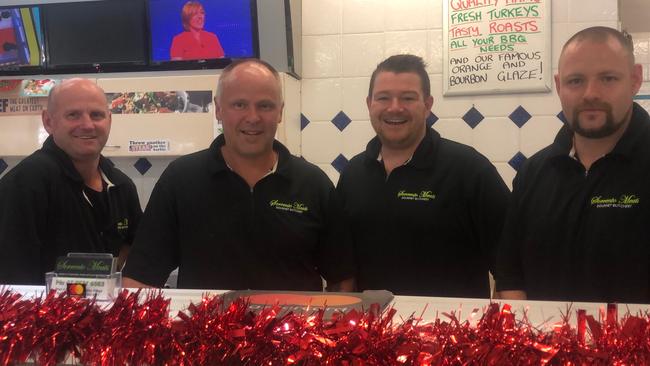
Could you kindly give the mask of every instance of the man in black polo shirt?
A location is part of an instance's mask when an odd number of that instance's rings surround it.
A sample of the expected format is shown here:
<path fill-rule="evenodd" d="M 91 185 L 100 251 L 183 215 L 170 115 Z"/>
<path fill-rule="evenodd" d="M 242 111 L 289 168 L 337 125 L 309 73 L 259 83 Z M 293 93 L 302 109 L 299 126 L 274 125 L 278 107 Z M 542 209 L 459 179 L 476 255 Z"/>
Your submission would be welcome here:
<path fill-rule="evenodd" d="M 273 138 L 281 120 L 283 105 L 281 85 L 278 73 L 271 65 L 259 60 L 237 60 L 223 70 L 215 99 L 217 118 L 223 122 L 223 132 L 208 149 L 181 158 L 170 164 L 155 186 L 125 270 L 124 287 L 162 286 L 171 271 L 179 266 L 178 287 L 187 288 L 289 290 L 322 290 L 322 276 L 331 290 L 353 290 L 353 260 L 349 236 L 341 220 L 340 207 L 331 181 L 319 168 L 291 155 L 285 147 Z"/>
<path fill-rule="evenodd" d="M 650 302 L 649 280 L 650 266 L 650 122 L 648 113 L 632 101 L 642 82 L 642 66 L 634 64 L 632 40 L 617 30 L 604 27 L 593 27 L 578 32 L 563 47 L 555 80 L 557 90 L 567 122 L 552 144 L 531 157 L 515 177 L 512 203 L 505 226 L 498 259 L 497 287 L 503 298 L 642 303 Z"/>
<path fill-rule="evenodd" d="M 435 131 L 426 127 L 426 119 L 434 102 L 430 92 L 430 82 L 422 59 L 412 55 L 396 55 L 384 60 L 372 74 L 367 101 L 371 122 L 377 134 L 367 145 L 366 151 L 354 157 L 341 175 L 337 188 L 344 202 L 344 209 L 351 228 L 358 259 L 357 281 L 360 289 L 387 289 L 398 294 L 411 295 L 469 297 L 490 297 L 490 291 L 488 271 L 494 267 L 493 249 L 499 236 L 508 201 L 509 192 L 493 165 L 473 148 L 443 138 Z"/>
<path fill-rule="evenodd" d="M 111 124 L 111 116 L 103 90 L 91 81 L 83 79 L 71 79 L 62 82 L 50 91 L 47 110 L 42 114 L 44 128 L 49 134 L 42 148 L 23 160 L 0 180 L 0 284 L 20 284 L 41 285 L 45 282 L 44 273 L 53 270 L 56 258 L 71 252 L 88 252 L 120 254 L 120 261 L 124 260 L 142 212 L 134 183 L 100 154 L 107 140 Z"/>

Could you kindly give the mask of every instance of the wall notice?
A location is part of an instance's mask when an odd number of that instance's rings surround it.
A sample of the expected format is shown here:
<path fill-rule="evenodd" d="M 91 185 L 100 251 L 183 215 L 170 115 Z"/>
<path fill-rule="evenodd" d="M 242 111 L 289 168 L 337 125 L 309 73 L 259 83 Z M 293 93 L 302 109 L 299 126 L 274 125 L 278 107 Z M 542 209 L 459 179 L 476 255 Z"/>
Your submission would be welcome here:
<path fill-rule="evenodd" d="M 444 95 L 467 95 L 530 92 L 547 92 L 551 90 L 551 0 L 443 0 L 443 52 L 444 56 L 443 81 Z"/>
<path fill-rule="evenodd" d="M 47 97 L 50 90 L 55 84 L 56 80 L 49 79 L 37 80 L 30 80 L 11 79 L 7 80 L 0 80 L 0 116 L 15 115 L 37 115 L 47 108 Z"/>
<path fill-rule="evenodd" d="M 166 139 L 155 139 L 153 140 L 129 140 L 128 151 L 132 153 L 153 152 L 170 152 L 170 141 Z"/>

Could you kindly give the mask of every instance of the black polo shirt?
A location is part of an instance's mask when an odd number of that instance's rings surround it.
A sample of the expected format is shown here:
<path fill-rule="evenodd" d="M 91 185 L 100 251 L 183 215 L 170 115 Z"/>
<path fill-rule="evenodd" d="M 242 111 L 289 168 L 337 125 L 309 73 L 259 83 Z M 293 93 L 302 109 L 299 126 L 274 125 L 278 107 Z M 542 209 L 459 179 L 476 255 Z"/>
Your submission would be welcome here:
<path fill-rule="evenodd" d="M 514 181 L 513 196 L 499 252 L 497 283 L 497 290 L 525 290 L 529 299 L 640 303 L 650 303 L 649 273 L 650 269 L 650 120 L 646 111 L 635 103 L 631 122 L 613 150 L 598 160 L 586 171 L 581 163 L 569 155 L 572 145 L 572 134 L 565 125 L 559 132 L 554 143 L 531 157 L 518 173 Z"/>
<path fill-rule="evenodd" d="M 493 249 L 500 233 L 508 201 L 509 192 L 493 165 L 473 148 L 442 138 L 435 130 L 427 129 L 426 135 L 407 164 L 394 169 L 387 178 L 383 162 L 377 160 L 382 145 L 377 137 L 370 141 L 365 152 L 354 157 L 340 177 L 337 189 L 343 200 L 345 214 L 351 228 L 358 259 L 358 284 L 361 289 L 386 289 L 398 294 L 409 295 L 471 297 L 489 297 L 488 271 L 493 265 Z"/>
<path fill-rule="evenodd" d="M 56 258 L 71 252 L 110 253 L 117 256 L 122 245 L 131 244 L 142 213 L 135 186 L 130 178 L 117 169 L 104 157 L 100 157 L 99 165 L 107 185 L 104 194 L 104 211 L 100 213 L 101 208 L 92 206 L 83 181 L 69 157 L 54 142 L 51 135 L 44 143 L 42 148 L 24 159 L 0 180 L 0 284 L 44 285 L 44 273 L 53 270 Z M 98 213 L 102 218 L 97 221 Z"/>
<path fill-rule="evenodd" d="M 277 170 L 256 183 L 253 189 L 238 175 L 227 167 L 220 150 L 225 141 L 222 134 L 205 150 L 182 157 L 171 163 L 160 178 L 154 189 L 124 271 L 126 276 L 150 285 L 162 286 L 171 271 L 179 266 L 178 288 L 310 290 L 322 290 L 321 276 L 333 284 L 353 276 L 353 262 L 351 245 L 340 214 L 341 209 L 331 181 L 318 167 L 291 155 L 285 147 L 276 141 L 273 148 L 279 155 Z"/>

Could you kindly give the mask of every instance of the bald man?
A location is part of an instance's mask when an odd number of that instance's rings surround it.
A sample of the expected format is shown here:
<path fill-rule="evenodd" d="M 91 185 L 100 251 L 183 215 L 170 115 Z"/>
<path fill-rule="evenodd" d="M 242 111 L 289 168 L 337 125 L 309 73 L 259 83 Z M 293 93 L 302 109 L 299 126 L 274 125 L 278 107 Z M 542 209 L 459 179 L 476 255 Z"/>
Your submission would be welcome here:
<path fill-rule="evenodd" d="M 353 259 L 349 236 L 341 220 L 341 211 L 332 182 L 319 168 L 291 154 L 274 136 L 282 117 L 283 101 L 279 75 L 271 65 L 259 60 L 249 59 L 234 62 L 222 71 L 215 100 L 217 118 L 223 123 L 223 134 L 217 137 L 208 149 L 181 158 L 171 163 L 155 186 L 124 272 L 124 287 L 162 286 L 172 270 L 178 266 L 178 287 L 203 289 L 322 290 L 322 277 L 326 280 L 330 290 L 353 290 Z"/>
<path fill-rule="evenodd" d="M 91 81 L 84 79 L 69 79 L 55 86 L 50 92 L 47 109 L 42 113 L 43 126 L 49 135 L 41 148 L 23 160 L 0 180 L 0 284 L 43 285 L 45 273 L 54 269 L 56 257 L 72 252 L 111 253 L 115 256 L 121 255 L 123 260 L 133 239 L 136 227 L 142 214 L 135 186 L 127 176 L 115 168 L 101 154 L 110 132 L 111 116 L 103 90 Z"/>

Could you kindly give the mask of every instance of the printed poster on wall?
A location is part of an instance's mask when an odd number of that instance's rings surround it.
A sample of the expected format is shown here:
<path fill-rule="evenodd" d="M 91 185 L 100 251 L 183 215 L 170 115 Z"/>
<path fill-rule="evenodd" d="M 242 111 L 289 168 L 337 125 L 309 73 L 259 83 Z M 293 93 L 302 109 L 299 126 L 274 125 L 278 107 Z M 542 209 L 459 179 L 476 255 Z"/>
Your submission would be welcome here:
<path fill-rule="evenodd" d="M 552 83 L 551 46 L 551 0 L 443 0 L 443 92 L 445 96 L 533 92 L 550 92 Z"/>
<path fill-rule="evenodd" d="M 212 109 L 212 91 L 208 90 L 202 91 L 149 91 L 106 93 L 108 103 L 111 113 L 116 114 L 133 114 L 156 113 L 209 113 Z"/>
<path fill-rule="evenodd" d="M 47 97 L 50 91 L 57 81 L 52 79 L 43 79 L 39 80 L 27 79 L 12 79 L 10 80 L 0 80 L 0 116 L 19 115 L 40 115 L 47 106 Z"/>

